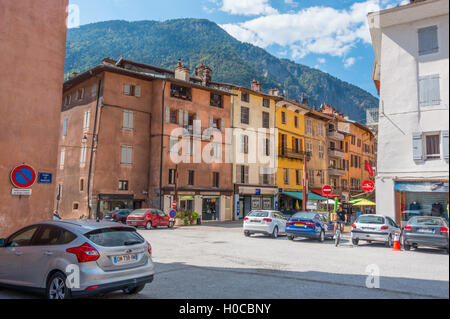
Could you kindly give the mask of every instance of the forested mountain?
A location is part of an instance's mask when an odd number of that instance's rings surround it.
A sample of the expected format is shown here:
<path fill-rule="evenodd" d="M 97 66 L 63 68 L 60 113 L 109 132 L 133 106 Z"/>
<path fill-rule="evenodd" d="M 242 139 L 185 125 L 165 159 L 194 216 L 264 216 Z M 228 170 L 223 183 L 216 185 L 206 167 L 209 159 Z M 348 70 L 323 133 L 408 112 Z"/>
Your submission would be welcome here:
<path fill-rule="evenodd" d="M 249 87 L 253 78 L 260 80 L 265 91 L 271 88 L 279 88 L 289 99 L 299 99 L 302 93 L 308 94 L 310 105 L 320 106 L 324 101 L 354 119 L 360 121 L 365 118 L 365 108 L 378 107 L 378 99 L 362 89 L 338 79 L 324 72 L 284 59 L 280 59 L 270 54 L 265 50 L 247 43 L 242 43 L 231 36 L 216 24 L 208 20 L 190 19 L 181 19 L 162 22 L 150 21 L 129 22 L 123 21 L 109 21 L 85 25 L 75 29 L 68 29 L 65 73 L 82 72 L 100 63 L 103 57 L 124 58 L 173 70 L 179 58 L 193 71 L 202 62 L 213 69 L 213 80 L 236 84 Z"/>

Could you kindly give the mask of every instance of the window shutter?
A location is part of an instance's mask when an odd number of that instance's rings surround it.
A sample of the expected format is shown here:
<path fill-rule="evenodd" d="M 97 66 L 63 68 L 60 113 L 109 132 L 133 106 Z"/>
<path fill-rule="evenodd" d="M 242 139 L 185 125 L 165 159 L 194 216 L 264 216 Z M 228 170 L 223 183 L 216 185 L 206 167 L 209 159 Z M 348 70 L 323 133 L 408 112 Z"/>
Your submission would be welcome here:
<path fill-rule="evenodd" d="M 127 147 L 123 146 L 121 148 L 121 163 L 124 164 L 126 163 L 126 148 Z"/>
<path fill-rule="evenodd" d="M 432 27 L 423 28 L 418 30 L 419 46 L 419 55 L 424 55 L 432 53 L 438 52 L 438 43 L 437 30 L 437 26 L 430 26 Z"/>
<path fill-rule="evenodd" d="M 140 97 L 141 95 L 141 86 L 137 85 L 136 87 L 135 85 L 135 95 L 136 97 Z"/>
<path fill-rule="evenodd" d="M 437 74 L 430 79 L 431 92 L 430 90 L 431 100 L 431 102 L 430 100 L 431 105 L 439 105 L 440 103 L 440 84 L 439 77 Z"/>
<path fill-rule="evenodd" d="M 236 183 L 241 183 L 242 181 L 242 167 L 241 165 L 237 165 L 236 168 Z"/>
<path fill-rule="evenodd" d="M 413 142 L 413 160 L 423 160 L 423 136 L 421 132 L 416 132 L 412 134 Z"/>
<path fill-rule="evenodd" d="M 209 118 L 209 128 L 212 128 L 213 126 L 213 118 L 211 115 Z"/>
<path fill-rule="evenodd" d="M 65 149 L 63 149 L 61 150 L 60 159 L 60 169 L 63 169 L 64 168 L 65 156 Z"/>
<path fill-rule="evenodd" d="M 124 83 L 124 93 L 125 95 L 129 95 L 130 93 L 130 84 L 126 83 Z"/>
<path fill-rule="evenodd" d="M 221 124 L 221 131 L 224 132 L 225 132 L 225 121 L 223 117 L 220 122 L 221 122 L 220 126 Z"/>
<path fill-rule="evenodd" d="M 80 99 L 84 99 L 85 92 L 85 88 L 82 88 L 81 90 L 81 94 Z"/>
<path fill-rule="evenodd" d="M 131 129 L 135 128 L 134 127 L 134 114 L 131 110 L 129 113 L 129 123 L 128 121 L 129 126 L 127 126 Z"/>
<path fill-rule="evenodd" d="M 165 109 L 165 121 L 166 123 L 170 123 L 170 109 L 171 108 L 167 107 Z"/>
<path fill-rule="evenodd" d="M 184 114 L 183 110 L 179 110 L 177 111 L 178 117 L 178 123 L 179 125 L 183 125 L 184 118 Z"/>
<path fill-rule="evenodd" d="M 184 124 L 187 128 L 188 125 L 189 119 L 189 114 L 187 110 L 185 110 L 184 113 Z"/>
<path fill-rule="evenodd" d="M 446 131 L 442 131 L 442 138 L 443 152 L 443 156 L 445 160 L 449 160 L 449 132 L 447 129 Z"/>
<path fill-rule="evenodd" d="M 63 136 L 67 136 L 67 130 L 68 122 L 68 118 L 64 118 L 63 127 Z"/>
<path fill-rule="evenodd" d="M 247 185 L 249 182 L 249 166 L 244 166 L 244 181 Z"/>

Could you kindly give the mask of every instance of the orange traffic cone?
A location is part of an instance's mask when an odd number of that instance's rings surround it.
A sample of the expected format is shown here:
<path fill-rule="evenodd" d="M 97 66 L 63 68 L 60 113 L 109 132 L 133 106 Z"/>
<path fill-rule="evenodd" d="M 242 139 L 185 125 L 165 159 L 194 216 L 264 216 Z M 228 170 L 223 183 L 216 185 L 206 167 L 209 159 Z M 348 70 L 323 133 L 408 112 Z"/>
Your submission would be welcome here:
<path fill-rule="evenodd" d="M 393 249 L 393 251 L 402 251 L 401 248 L 401 246 L 399 238 L 399 234 L 396 230 L 395 235 Z"/>

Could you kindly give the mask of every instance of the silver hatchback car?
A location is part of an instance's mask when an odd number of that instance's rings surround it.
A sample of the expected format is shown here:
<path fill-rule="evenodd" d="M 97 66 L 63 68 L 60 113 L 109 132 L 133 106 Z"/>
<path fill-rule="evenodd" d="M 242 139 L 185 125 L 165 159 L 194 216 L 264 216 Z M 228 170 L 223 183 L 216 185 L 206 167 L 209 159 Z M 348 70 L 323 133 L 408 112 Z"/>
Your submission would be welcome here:
<path fill-rule="evenodd" d="M 397 231 L 400 237 L 401 233 L 401 229 L 390 217 L 379 215 L 370 214 L 359 216 L 355 223 L 352 226 L 351 236 L 353 245 L 358 245 L 359 241 L 363 240 L 370 243 L 374 241 L 377 242 L 384 242 L 388 247 L 392 247 L 395 236 L 395 232 Z"/>
<path fill-rule="evenodd" d="M 118 223 L 88 220 L 61 220 L 42 222 L 30 225 L 18 231 L 6 239 L 0 239 L 0 286 L 45 294 L 48 299 L 67 299 L 73 297 L 85 297 L 120 290 L 127 294 L 134 294 L 140 292 L 146 284 L 152 282 L 154 277 L 154 267 L 151 255 L 151 245 L 141 236 L 137 233 L 134 227 L 125 226 Z"/>

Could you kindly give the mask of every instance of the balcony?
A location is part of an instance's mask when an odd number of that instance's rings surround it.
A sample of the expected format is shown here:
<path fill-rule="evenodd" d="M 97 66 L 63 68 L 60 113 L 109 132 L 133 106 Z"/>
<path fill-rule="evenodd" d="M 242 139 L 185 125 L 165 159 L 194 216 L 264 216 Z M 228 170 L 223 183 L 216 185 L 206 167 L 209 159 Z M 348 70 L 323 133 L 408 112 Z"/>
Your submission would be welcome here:
<path fill-rule="evenodd" d="M 341 168 L 339 168 L 329 167 L 328 171 L 329 175 L 334 176 L 345 176 L 345 170 Z"/>
<path fill-rule="evenodd" d="M 201 128 L 191 125 L 185 125 L 184 127 L 185 131 L 183 133 L 183 137 L 192 137 L 205 140 L 210 140 L 213 133 L 216 132 L 222 133 L 219 128 L 207 127 L 201 127 Z"/>
<path fill-rule="evenodd" d="M 339 131 L 333 130 L 328 130 L 327 135 L 330 139 L 338 140 L 339 141 L 343 141 L 345 137 L 344 134 L 337 132 Z"/>
<path fill-rule="evenodd" d="M 279 149 L 278 156 L 281 157 L 288 158 L 292 159 L 303 160 L 305 155 L 309 155 L 305 152 L 301 151 L 284 147 L 280 147 Z"/>
<path fill-rule="evenodd" d="M 329 147 L 328 152 L 328 156 L 336 158 L 344 158 L 345 155 L 343 151 L 335 149 L 330 149 Z"/>

